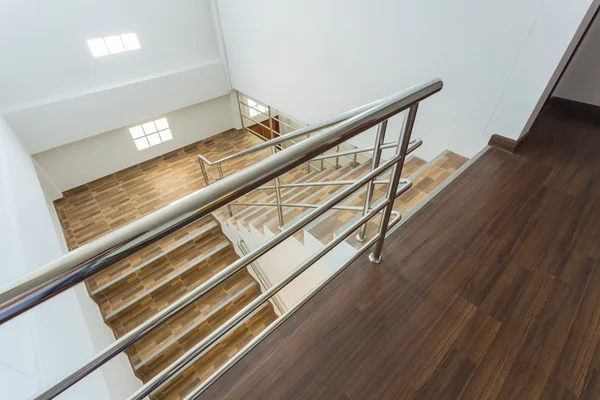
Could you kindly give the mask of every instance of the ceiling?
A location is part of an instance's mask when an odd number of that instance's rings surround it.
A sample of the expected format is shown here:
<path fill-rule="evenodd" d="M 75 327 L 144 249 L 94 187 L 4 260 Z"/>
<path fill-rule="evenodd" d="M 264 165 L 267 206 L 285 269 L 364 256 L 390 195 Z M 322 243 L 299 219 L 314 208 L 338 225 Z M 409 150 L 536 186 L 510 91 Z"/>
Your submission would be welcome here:
<path fill-rule="evenodd" d="M 165 104 L 162 108 L 169 108 L 169 99 L 162 98 L 164 90 L 168 91 L 169 75 L 175 74 L 193 79 L 197 90 L 198 77 L 205 65 L 210 65 L 211 80 L 214 74 L 214 64 L 219 63 L 225 76 L 223 57 L 219 46 L 220 38 L 214 22 L 211 0 L 179 0 L 175 1 L 143 0 L 56 0 L 52 1 L 34 0 L 3 0 L 0 5 L 0 50 L 3 60 L 0 64 L 0 113 L 4 115 L 18 135 L 25 137 L 25 145 L 33 153 L 122 126 L 125 119 L 120 114 L 117 126 L 110 122 L 116 103 L 136 102 L 135 90 L 126 98 L 122 97 L 124 86 L 157 80 L 165 81 L 164 88 L 154 82 L 151 86 L 154 94 Z M 137 33 L 142 49 L 97 58 L 93 58 L 86 40 L 131 32 Z M 80 134 L 72 132 L 63 138 L 59 120 L 69 118 L 75 113 L 105 114 L 108 121 L 97 128 L 86 126 Z M 52 124 L 41 132 L 30 132 L 39 128 L 21 124 L 24 119 L 39 119 L 37 125 Z M 101 100 L 89 101 L 76 101 L 91 96 L 95 97 L 102 92 Z M 36 146 L 34 138 L 44 136 L 44 146 Z M 131 121 L 138 121 L 143 115 L 132 115 Z M 54 114 L 51 122 L 47 119 L 49 114 Z M 57 108 L 63 114 L 55 115 Z M 177 95 L 166 92 L 165 96 Z"/>

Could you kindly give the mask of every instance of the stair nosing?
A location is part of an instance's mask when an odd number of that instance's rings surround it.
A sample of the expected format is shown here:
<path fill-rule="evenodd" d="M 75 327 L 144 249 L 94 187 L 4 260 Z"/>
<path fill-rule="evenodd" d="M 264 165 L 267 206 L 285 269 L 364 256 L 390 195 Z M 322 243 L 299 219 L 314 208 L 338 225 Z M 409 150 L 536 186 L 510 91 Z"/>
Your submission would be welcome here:
<path fill-rule="evenodd" d="M 163 388 L 167 386 L 167 384 L 177 378 L 180 373 L 186 369 L 192 367 L 192 364 L 196 362 L 200 358 L 206 354 L 210 351 L 221 342 L 222 339 L 226 337 L 233 332 L 243 324 L 244 324 L 255 315 L 271 304 L 269 302 L 265 302 L 255 310 L 248 315 L 248 316 L 233 327 L 223 336 L 218 340 L 215 341 L 199 354 L 190 361 L 187 366 L 183 368 L 177 373 L 168 378 L 161 386 Z"/>
<path fill-rule="evenodd" d="M 116 310 L 105 316 L 105 320 L 109 320 L 122 312 L 138 301 L 149 295 L 181 275 L 194 267 L 211 256 L 232 245 L 229 241 L 225 239 L 218 245 L 212 248 L 208 253 L 199 255 L 193 259 L 183 268 L 174 272 L 171 276 L 169 276 L 155 286 L 144 292 L 140 295 L 129 301 Z"/>
<path fill-rule="evenodd" d="M 298 215 L 298 216 L 291 220 L 285 223 L 288 225 L 288 226 L 298 219 L 315 209 L 307 209 Z M 340 176 L 339 178 L 343 178 L 350 174 L 351 172 L 355 170 L 354 168 Z M 334 195 L 337 192 L 344 189 L 344 187 L 339 187 L 341 188 L 337 190 L 329 196 L 324 199 L 325 201 L 330 197 Z M 319 191 L 308 197 L 307 200 L 310 200 L 315 195 L 325 189 L 326 188 L 324 188 Z M 309 226 L 313 224 L 316 220 L 308 224 L 302 229 L 308 229 Z M 364 164 L 358 167 L 359 168 L 360 168 L 365 165 Z M 369 171 L 364 172 L 368 174 Z M 362 173 L 359 177 L 363 175 Z M 318 219 L 322 217 L 322 216 L 318 218 L 316 219 Z"/>
<path fill-rule="evenodd" d="M 310 188 L 310 187 L 303 188 L 305 189 L 299 188 L 301 190 L 294 194 L 290 197 L 285 200 L 287 201 L 292 200 L 303 193 L 307 192 Z M 264 222 L 264 225 L 266 225 L 275 219 L 279 217 L 276 216 L 271 218 Z M 261 215 L 262 216 L 257 216 L 250 221 L 250 224 L 254 225 L 254 221 L 256 221 L 263 216 Z M 325 178 L 329 177 L 337 171 L 339 171 L 339 168 L 338 170 L 334 170 L 326 175 Z M 288 210 L 284 210 L 283 215 L 292 211 L 292 207 L 288 207 Z M 321 188 L 313 194 L 316 194 L 325 188 Z M 270 213 L 274 210 L 270 209 L 269 211 Z M 310 195 L 307 199 L 311 197 Z"/>
<path fill-rule="evenodd" d="M 172 251 L 189 242 L 192 241 L 201 235 L 219 226 L 219 224 L 213 220 L 191 235 L 189 235 L 176 242 L 171 246 L 159 254 L 131 269 L 124 274 L 119 276 L 103 285 L 92 291 L 90 295 L 94 296 L 127 277 L 140 270 L 168 254 Z"/>
<path fill-rule="evenodd" d="M 231 303 L 238 299 L 258 283 L 252 282 L 247 285 L 230 298 L 217 305 L 216 307 L 207 314 L 202 316 L 202 318 L 197 321 L 192 325 L 176 336 L 153 353 L 147 358 L 143 359 L 140 363 L 134 366 L 136 370 L 148 364 L 154 359 L 163 351 L 185 336 L 194 329 L 214 315 L 223 309 L 226 305 Z"/>

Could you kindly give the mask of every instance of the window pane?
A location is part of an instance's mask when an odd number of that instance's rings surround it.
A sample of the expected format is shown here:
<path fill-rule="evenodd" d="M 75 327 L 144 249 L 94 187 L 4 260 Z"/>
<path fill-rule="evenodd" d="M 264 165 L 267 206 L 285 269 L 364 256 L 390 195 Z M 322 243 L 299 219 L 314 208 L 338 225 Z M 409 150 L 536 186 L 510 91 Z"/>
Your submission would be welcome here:
<path fill-rule="evenodd" d="M 150 146 L 154 146 L 161 143 L 161 140 L 158 133 L 156 133 L 154 134 L 148 135 L 147 138 L 149 142 Z"/>
<path fill-rule="evenodd" d="M 144 136 L 144 132 L 142 128 L 142 126 L 136 126 L 134 127 L 129 129 L 130 132 L 133 139 L 136 139 L 141 137 Z"/>
<path fill-rule="evenodd" d="M 253 107 L 254 107 L 258 104 L 252 100 L 248 98 L 247 101 L 248 101 L 248 105 L 252 106 Z"/>
<path fill-rule="evenodd" d="M 89 47 L 94 57 L 98 57 L 108 55 L 109 53 L 108 49 L 105 43 L 104 39 L 93 39 L 87 41 Z"/>
<path fill-rule="evenodd" d="M 141 47 L 136 34 L 134 33 L 128 33 L 130 34 L 125 34 L 121 35 L 121 38 L 124 44 L 125 49 L 129 51 L 132 50 L 140 49 Z"/>
<path fill-rule="evenodd" d="M 163 142 L 170 140 L 173 138 L 170 129 L 166 129 L 166 130 L 159 132 L 161 138 Z"/>
<path fill-rule="evenodd" d="M 156 132 L 157 132 L 157 130 L 154 122 L 152 121 L 153 122 L 146 123 L 142 125 L 145 133 L 146 133 L 146 135 Z"/>
<path fill-rule="evenodd" d="M 249 109 L 249 113 L 250 117 L 254 117 L 258 115 L 258 111 L 257 111 L 253 109 Z"/>
<path fill-rule="evenodd" d="M 169 128 L 168 122 L 166 118 L 162 118 L 155 121 L 154 121 L 158 130 L 161 131 Z"/>
<path fill-rule="evenodd" d="M 109 51 L 112 54 L 119 53 L 125 51 L 125 49 L 122 41 L 120 36 L 110 36 L 104 38 L 105 41 Z"/>
<path fill-rule="evenodd" d="M 142 150 L 148 148 L 149 146 L 149 144 L 145 136 L 141 138 L 135 140 L 135 142 L 136 146 L 138 150 Z"/>

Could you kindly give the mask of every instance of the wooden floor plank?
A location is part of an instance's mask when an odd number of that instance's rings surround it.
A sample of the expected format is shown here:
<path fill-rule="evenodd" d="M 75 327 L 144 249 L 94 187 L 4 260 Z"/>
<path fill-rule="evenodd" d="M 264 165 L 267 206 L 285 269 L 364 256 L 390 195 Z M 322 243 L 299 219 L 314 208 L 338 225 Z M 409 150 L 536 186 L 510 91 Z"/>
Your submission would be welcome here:
<path fill-rule="evenodd" d="M 600 160 L 600 122 L 556 108 L 549 109 L 537 121 L 527 141 L 513 155 L 491 148 L 404 224 L 386 242 L 382 265 L 372 265 L 363 255 L 215 383 L 201 398 L 246 399 L 383 399 L 600 399 Z"/>

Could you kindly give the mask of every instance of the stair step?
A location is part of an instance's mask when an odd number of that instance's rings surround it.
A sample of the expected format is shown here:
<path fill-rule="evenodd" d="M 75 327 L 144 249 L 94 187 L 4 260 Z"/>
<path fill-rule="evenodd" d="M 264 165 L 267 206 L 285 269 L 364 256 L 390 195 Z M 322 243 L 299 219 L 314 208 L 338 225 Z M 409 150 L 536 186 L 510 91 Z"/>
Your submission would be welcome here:
<path fill-rule="evenodd" d="M 343 190 L 344 186 L 330 186 L 321 188 L 312 195 L 306 198 L 302 201 L 303 203 L 322 204 L 328 198 L 332 196 L 336 192 Z M 331 180 L 350 180 L 355 179 L 367 172 L 369 168 L 367 164 L 363 164 L 355 168 L 353 168 L 339 176 Z M 286 219 L 286 225 L 287 227 L 315 209 L 299 209 L 293 209 Z M 293 236 L 302 243 L 304 243 L 303 231 L 300 231 Z"/>
<path fill-rule="evenodd" d="M 274 321 L 277 317 L 269 305 L 265 304 L 256 310 L 247 318 L 230 331 L 221 341 L 210 347 L 185 368 L 177 375 L 169 380 L 161 387 L 152 393 L 151 397 L 156 400 L 169 399 L 182 399 L 189 393 L 198 386 L 198 384 L 207 378 L 217 369 Z"/>
<path fill-rule="evenodd" d="M 351 225 L 347 222 L 356 217 L 356 221 L 362 216 L 361 212 L 346 210 L 331 210 L 309 225 L 305 228 L 310 234 L 323 243 L 327 243 L 333 239 L 333 233 L 340 230 L 343 225 L 346 228 Z M 426 162 L 418 157 L 410 156 L 405 163 L 403 169 L 402 178 L 407 178 L 412 173 L 419 170 Z M 341 205 L 363 207 L 364 205 L 366 193 L 366 187 L 363 187 L 345 200 L 340 203 Z M 387 193 L 387 185 L 376 185 L 373 198 L 375 205 L 375 200 L 381 196 L 377 193 Z M 391 172 L 388 171 L 379 178 L 389 178 Z"/>
<path fill-rule="evenodd" d="M 193 258 L 179 268 L 173 270 L 154 285 L 116 309 L 106 315 L 105 319 L 109 321 L 129 309 L 137 303 L 168 284 L 195 268 L 199 268 L 201 263 L 209 258 L 226 249 L 231 247 L 231 243 L 225 239 L 211 249 L 211 250 L 206 253 L 201 254 Z"/>
<path fill-rule="evenodd" d="M 413 208 L 439 185 L 443 184 L 445 180 L 463 164 L 469 159 L 449 151 L 444 151 L 434 159 L 415 170 L 408 178 L 413 182 L 413 186 L 395 200 L 393 209 L 402 215 L 405 214 Z M 373 237 L 379 229 L 380 216 L 375 216 L 367 225 L 367 238 Z M 360 217 L 359 212 L 354 215 L 343 220 L 343 225 L 338 228 L 334 234 L 336 236 L 348 227 Z M 381 188 L 373 194 L 374 204 L 383 199 L 387 192 Z M 363 245 L 355 239 L 355 235 L 351 235 L 346 241 L 357 249 Z M 324 243 L 328 242 L 331 238 L 319 239 Z"/>
<path fill-rule="evenodd" d="M 150 265 L 151 264 L 166 256 L 172 251 L 186 244 L 199 238 L 210 231 L 214 231 L 219 229 L 218 222 L 212 221 L 192 234 L 188 235 L 176 242 L 175 242 L 158 254 L 135 267 L 130 269 L 125 273 L 99 287 L 91 292 L 91 296 L 95 296 L 115 285 L 120 281 Z"/>
<path fill-rule="evenodd" d="M 209 234 L 221 228 L 218 224 L 211 216 L 207 216 L 167 236 L 156 243 L 138 251 L 125 259 L 104 271 L 86 280 L 86 284 L 92 297 L 106 297 L 103 292 L 123 279 L 127 279 L 130 275 L 144 268 L 185 244 L 191 241 L 198 239 L 204 235 Z"/>
<path fill-rule="evenodd" d="M 213 324 L 219 313 L 231 314 L 226 310 L 232 307 L 236 310 L 240 309 L 246 305 L 260 293 L 257 284 L 248 276 L 246 280 L 248 283 L 229 297 L 223 296 L 218 303 L 212 305 L 208 312 L 201 312 L 200 309 L 188 311 L 187 314 L 194 312 L 193 316 L 185 315 L 187 320 L 185 325 L 179 328 L 179 332 L 175 335 L 171 334 L 169 339 L 160 343 L 160 347 L 156 345 L 150 347 L 155 350 L 150 354 L 146 356 L 133 366 L 136 372 L 146 380 L 151 379 L 158 372 L 166 367 L 171 359 L 175 359 L 181 355 L 195 344 L 203 339 L 214 330 Z M 168 325 L 177 325 L 178 321 L 176 320 Z"/>

